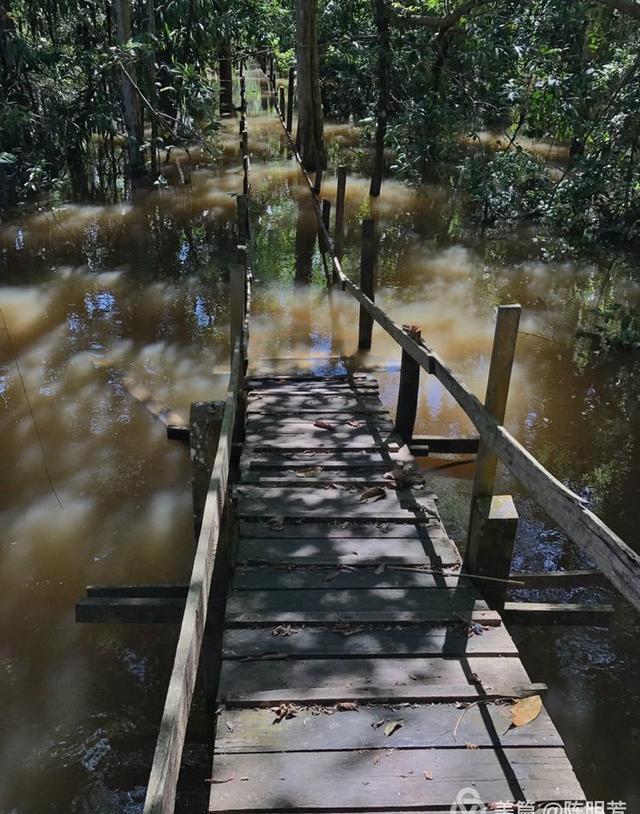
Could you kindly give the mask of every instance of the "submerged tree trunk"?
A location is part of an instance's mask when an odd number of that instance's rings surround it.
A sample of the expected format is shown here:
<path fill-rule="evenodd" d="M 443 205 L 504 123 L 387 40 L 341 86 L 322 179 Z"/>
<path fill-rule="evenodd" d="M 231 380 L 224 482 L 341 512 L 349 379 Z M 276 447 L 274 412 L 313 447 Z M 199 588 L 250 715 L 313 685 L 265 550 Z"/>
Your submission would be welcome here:
<path fill-rule="evenodd" d="M 323 134 L 323 117 L 320 86 L 317 39 L 317 0 L 296 0 L 297 65 L 298 83 L 298 125 L 296 145 L 301 156 L 303 167 L 311 172 L 326 168 L 326 157 Z"/>
<path fill-rule="evenodd" d="M 127 148 L 132 186 L 138 186 L 145 173 L 144 159 L 141 149 L 142 142 L 141 119 L 138 96 L 134 83 L 135 78 L 130 65 L 126 70 L 122 70 L 121 83 L 124 115 L 127 134 Z M 130 0 L 114 0 L 117 40 L 120 45 L 127 43 L 131 37 L 131 9 Z"/>
<path fill-rule="evenodd" d="M 388 115 L 390 76 L 391 61 L 389 24 L 388 13 L 385 0 L 372 0 L 374 16 L 379 39 L 378 46 L 379 50 L 378 61 L 378 89 L 377 122 L 375 137 L 374 161 L 370 191 L 371 196 L 379 196 L 381 189 L 384 172 L 384 152 Z"/>

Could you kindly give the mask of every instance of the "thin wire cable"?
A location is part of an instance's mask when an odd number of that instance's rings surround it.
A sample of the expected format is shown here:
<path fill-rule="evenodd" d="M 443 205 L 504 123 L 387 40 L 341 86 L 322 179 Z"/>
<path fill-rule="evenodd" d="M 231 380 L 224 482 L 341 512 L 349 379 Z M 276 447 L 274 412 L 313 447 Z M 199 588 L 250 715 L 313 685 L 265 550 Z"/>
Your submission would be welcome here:
<path fill-rule="evenodd" d="M 48 480 L 51 490 L 55 497 L 61 509 L 65 509 L 63 503 L 55 487 L 48 467 L 44 445 L 39 430 L 28 394 L 26 386 L 18 360 L 17 355 L 14 350 L 12 338 L 2 309 L 0 306 L 0 315 L 8 340 L 9 351 L 15 365 L 21 384 L 40 448 L 42 457 L 44 471 Z"/>

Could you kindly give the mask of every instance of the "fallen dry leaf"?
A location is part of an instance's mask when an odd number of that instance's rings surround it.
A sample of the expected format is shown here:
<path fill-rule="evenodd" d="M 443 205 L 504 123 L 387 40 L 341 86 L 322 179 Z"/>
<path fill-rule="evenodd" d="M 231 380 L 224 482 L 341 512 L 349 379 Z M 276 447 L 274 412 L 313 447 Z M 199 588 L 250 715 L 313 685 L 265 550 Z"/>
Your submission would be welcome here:
<path fill-rule="evenodd" d="M 404 725 L 404 721 L 401 719 L 387 722 L 384 728 L 384 733 L 386 737 L 390 737 L 395 732 Z"/>
<path fill-rule="evenodd" d="M 278 516 L 274 516 L 269 519 L 267 524 L 271 529 L 276 530 L 282 530 L 285 526 L 285 522 L 283 517 Z"/>
<path fill-rule="evenodd" d="M 327 421 L 320 419 L 313 421 L 313 424 L 315 427 L 329 431 L 335 430 L 335 425 Z"/>
<path fill-rule="evenodd" d="M 477 744 L 468 742 L 468 743 L 465 744 L 465 748 L 471 750 L 476 750 L 478 749 L 478 745 Z"/>
<path fill-rule="evenodd" d="M 431 771 L 426 770 L 425 772 L 424 770 L 424 776 L 425 780 L 429 781 L 433 780 L 433 775 Z"/>
<path fill-rule="evenodd" d="M 228 777 L 223 779 L 209 778 L 204 781 L 211 784 L 221 784 L 230 782 L 235 779 L 235 770 L 232 775 Z"/>
<path fill-rule="evenodd" d="M 276 717 L 272 723 L 278 723 L 283 720 L 292 718 L 297 716 L 299 709 L 296 705 L 289 703 L 283 703 L 278 706 L 270 708 Z"/>
<path fill-rule="evenodd" d="M 272 629 L 272 636 L 282 636 L 287 637 L 296 634 L 298 631 L 290 625 L 286 624 L 282 624 L 277 626 Z"/>
<path fill-rule="evenodd" d="M 376 569 L 375 570 L 375 575 L 380 575 L 385 571 L 386 565 L 387 564 L 383 563 L 379 565 L 378 565 Z"/>
<path fill-rule="evenodd" d="M 517 701 L 512 705 L 511 710 L 512 722 L 513 726 L 518 727 L 528 724 L 537 718 L 542 709 L 542 698 L 538 695 L 523 698 Z"/>
<path fill-rule="evenodd" d="M 296 476 L 300 478 L 316 478 L 320 476 L 323 471 L 321 467 L 317 466 L 315 467 L 311 467 L 299 470 L 295 470 Z"/>
<path fill-rule="evenodd" d="M 231 722 L 227 720 L 225 723 L 227 728 L 230 732 L 233 732 L 233 726 Z"/>
<path fill-rule="evenodd" d="M 360 502 L 372 502 L 380 499 L 386 497 L 386 491 L 384 487 L 380 486 L 374 486 L 369 488 L 362 492 L 359 498 Z"/>
<path fill-rule="evenodd" d="M 344 701 L 336 704 L 336 709 L 339 711 L 358 711 L 359 706 L 357 701 Z"/>

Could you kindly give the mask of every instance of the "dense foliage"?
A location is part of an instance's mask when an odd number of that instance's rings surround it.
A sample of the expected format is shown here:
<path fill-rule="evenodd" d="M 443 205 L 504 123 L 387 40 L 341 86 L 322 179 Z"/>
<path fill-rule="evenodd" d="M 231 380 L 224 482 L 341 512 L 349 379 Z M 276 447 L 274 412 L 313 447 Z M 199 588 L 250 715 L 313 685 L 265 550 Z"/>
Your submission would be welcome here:
<path fill-rule="evenodd" d="M 319 0 L 319 51 L 325 114 L 334 118 L 354 118 L 372 140 L 383 111 L 388 165 L 405 178 L 418 180 L 435 174 L 463 193 L 472 216 L 485 228 L 527 218 L 590 237 L 635 238 L 640 231 L 640 172 L 638 166 L 640 123 L 640 5 L 631 0 L 474 0 L 458 3 L 440 0 Z M 215 145 L 217 98 L 229 61 L 241 53 L 273 47 L 282 69 L 291 64 L 296 50 L 294 0 L 170 0 L 4 0 L 0 5 L 1 106 L 0 111 L 0 205 L 6 206 L 35 197 L 43 190 L 59 189 L 62 195 L 111 198 L 127 193 L 126 179 L 139 183 L 161 183 L 157 152 L 198 142 L 211 152 Z M 381 18 L 390 31 L 387 63 L 380 63 Z M 381 106 L 382 64 L 390 92 Z M 130 14 L 130 28 L 118 26 L 124 15 Z"/>

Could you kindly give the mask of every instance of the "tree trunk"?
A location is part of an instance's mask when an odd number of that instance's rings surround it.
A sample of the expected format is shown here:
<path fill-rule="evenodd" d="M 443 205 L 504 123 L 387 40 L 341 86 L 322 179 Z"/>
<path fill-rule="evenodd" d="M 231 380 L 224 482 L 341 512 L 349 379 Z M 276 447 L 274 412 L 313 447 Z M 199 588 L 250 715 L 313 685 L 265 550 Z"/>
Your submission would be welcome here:
<path fill-rule="evenodd" d="M 232 114 L 234 109 L 233 102 L 233 79 L 231 53 L 231 48 L 227 42 L 223 42 L 219 47 L 219 70 L 220 92 L 220 113 Z"/>
<path fill-rule="evenodd" d="M 296 0 L 297 56 L 298 88 L 298 125 L 296 145 L 301 156 L 303 167 L 311 172 L 326 168 L 326 157 L 323 134 L 323 117 L 320 86 L 317 39 L 317 0 Z"/>
<path fill-rule="evenodd" d="M 132 80 L 136 81 L 131 65 L 125 73 L 123 69 L 121 79 L 124 116 L 127 135 L 127 150 L 132 184 L 133 188 L 139 184 L 145 172 L 144 160 L 141 148 L 142 141 L 141 120 L 137 91 Z M 131 9 L 130 0 L 114 0 L 114 7 L 117 38 L 119 45 L 124 45 L 131 37 Z"/>
<path fill-rule="evenodd" d="M 387 126 L 391 61 L 389 23 L 387 9 L 385 0 L 372 0 L 374 16 L 379 39 L 378 70 L 378 99 L 373 172 L 370 188 L 370 195 L 375 197 L 380 195 L 384 170 L 384 151 Z"/>

